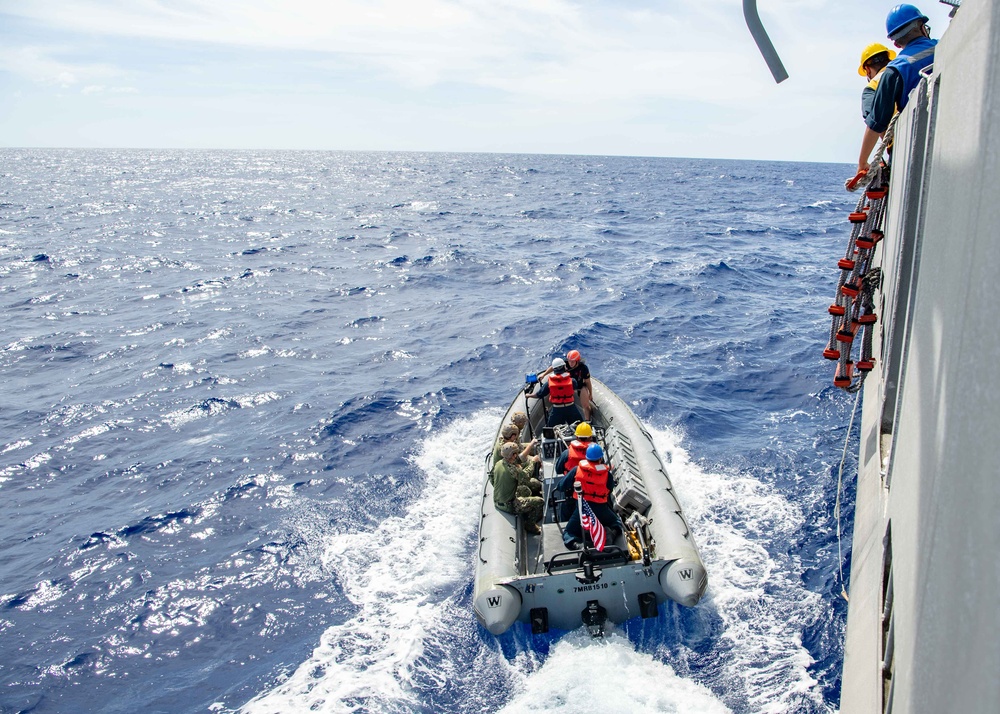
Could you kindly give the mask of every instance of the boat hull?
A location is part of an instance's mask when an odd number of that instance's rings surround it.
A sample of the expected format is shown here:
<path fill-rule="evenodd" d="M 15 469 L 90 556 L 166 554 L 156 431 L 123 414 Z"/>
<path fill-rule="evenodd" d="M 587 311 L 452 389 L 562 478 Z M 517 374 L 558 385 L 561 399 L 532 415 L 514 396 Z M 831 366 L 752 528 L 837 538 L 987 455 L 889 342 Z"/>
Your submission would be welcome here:
<path fill-rule="evenodd" d="M 532 631 L 571 630 L 586 625 L 594 635 L 603 633 L 605 623 L 619 623 L 637 617 L 656 617 L 662 604 L 672 601 L 688 607 L 696 605 L 707 588 L 707 574 L 664 464 L 649 434 L 625 403 L 600 381 L 592 378 L 594 410 L 591 420 L 617 479 L 611 503 L 626 525 L 626 531 L 601 552 L 591 548 L 577 551 L 566 549 L 553 499 L 561 495 L 553 490 L 559 479 L 555 471 L 555 461 L 571 435 L 570 428 L 543 429 L 548 407 L 540 400 L 525 400 L 521 394 L 514 400 L 500 424 L 507 424 L 516 411 L 526 412 L 530 418 L 521 439 L 540 438 L 547 511 L 541 535 L 529 535 L 520 528 L 519 518 L 494 508 L 491 480 L 492 456 L 487 456 L 484 472 L 479 543 L 476 564 L 474 608 L 481 625 L 497 636 L 518 621 L 530 624 Z"/>

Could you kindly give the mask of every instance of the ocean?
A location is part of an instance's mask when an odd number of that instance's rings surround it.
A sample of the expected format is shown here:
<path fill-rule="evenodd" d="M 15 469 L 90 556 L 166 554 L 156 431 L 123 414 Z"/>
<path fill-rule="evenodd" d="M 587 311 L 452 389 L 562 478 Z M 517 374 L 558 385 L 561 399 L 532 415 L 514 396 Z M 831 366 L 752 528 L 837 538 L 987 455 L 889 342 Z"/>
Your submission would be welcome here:
<path fill-rule="evenodd" d="M 0 154 L 0 520 L 0 712 L 660 712 L 760 714 L 837 711 L 846 614 L 840 577 L 848 573 L 857 435 L 848 446 L 841 561 L 834 516 L 837 476 L 854 399 L 832 386 L 833 364 L 821 358 L 854 199 L 841 186 L 851 167 L 823 164 L 653 158 L 422 153 L 1 149 Z M 627 622 L 602 641 L 577 632 L 533 636 L 523 624 L 496 638 L 476 624 L 471 599 L 482 463 L 506 408 L 529 374 L 570 349 L 579 349 L 594 374 L 624 398 L 656 437 L 710 575 L 707 595 L 696 608 L 663 607 L 658 619 Z"/>

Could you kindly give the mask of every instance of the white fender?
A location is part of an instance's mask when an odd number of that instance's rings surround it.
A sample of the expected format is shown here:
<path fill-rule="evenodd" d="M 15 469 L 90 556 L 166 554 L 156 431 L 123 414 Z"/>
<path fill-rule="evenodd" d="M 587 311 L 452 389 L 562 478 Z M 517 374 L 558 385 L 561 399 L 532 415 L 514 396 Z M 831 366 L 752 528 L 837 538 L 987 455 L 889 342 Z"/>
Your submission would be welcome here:
<path fill-rule="evenodd" d="M 479 594 L 474 601 L 474 609 L 477 617 L 481 624 L 494 635 L 499 635 L 509 629 L 520 613 L 522 603 L 520 593 L 515 589 L 506 585 L 495 585 L 495 586 Z"/>
<path fill-rule="evenodd" d="M 700 600 L 707 586 L 707 573 L 700 559 L 696 557 L 681 557 L 664 566 L 659 573 L 658 580 L 663 591 L 666 596 L 684 606 L 692 607 Z"/>

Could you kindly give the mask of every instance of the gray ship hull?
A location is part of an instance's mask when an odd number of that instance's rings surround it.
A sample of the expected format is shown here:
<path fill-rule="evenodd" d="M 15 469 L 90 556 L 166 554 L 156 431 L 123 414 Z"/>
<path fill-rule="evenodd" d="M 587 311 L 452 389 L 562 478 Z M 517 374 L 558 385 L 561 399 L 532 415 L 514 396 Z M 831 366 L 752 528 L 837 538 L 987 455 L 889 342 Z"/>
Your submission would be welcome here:
<path fill-rule="evenodd" d="M 528 623 L 536 634 L 550 629 L 571 630 L 586 624 L 594 635 L 603 633 L 605 623 L 619 623 L 635 617 L 656 617 L 660 605 L 671 600 L 690 607 L 698 603 L 707 585 L 707 574 L 663 463 L 649 435 L 625 403 L 600 381 L 593 379 L 593 424 L 617 478 L 613 503 L 627 530 L 601 552 L 591 549 L 572 551 L 563 545 L 562 527 L 551 504 L 547 508 L 541 535 L 527 535 L 515 516 L 495 509 L 490 475 L 493 455 L 488 453 L 484 470 L 479 547 L 476 554 L 474 608 L 481 625 L 497 636 L 518 621 Z M 555 460 L 571 436 L 569 429 L 552 433 L 543 429 L 546 405 L 517 396 L 498 427 L 509 422 L 514 412 L 525 411 L 530 418 L 522 439 L 540 438 L 539 454 L 543 456 L 544 496 L 548 504 L 558 479 L 554 472 Z"/>
<path fill-rule="evenodd" d="M 1000 587 L 1000 528 L 997 524 L 1000 507 L 1000 392 L 996 364 L 1000 349 L 996 312 L 1000 247 L 1000 4 L 986 0 L 966 0 L 938 45 L 932 74 L 912 94 L 897 124 L 885 237 L 877 249 L 883 284 L 877 299 L 881 328 L 874 339 L 876 365 L 864 384 L 860 447 L 841 711 L 849 714 L 973 712 L 1000 712 L 1000 609 L 997 598 Z"/>

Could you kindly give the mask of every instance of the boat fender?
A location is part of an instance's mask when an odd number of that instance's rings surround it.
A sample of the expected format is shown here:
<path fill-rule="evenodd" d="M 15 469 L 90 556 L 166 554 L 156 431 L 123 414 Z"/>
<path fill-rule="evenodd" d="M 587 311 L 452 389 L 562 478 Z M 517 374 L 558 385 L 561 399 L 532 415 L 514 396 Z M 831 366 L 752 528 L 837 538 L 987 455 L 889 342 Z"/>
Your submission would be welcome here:
<path fill-rule="evenodd" d="M 494 587 L 481 593 L 475 600 L 474 605 L 475 612 L 481 624 L 493 635 L 499 635 L 508 630 L 520 613 L 522 602 L 520 593 L 513 587 L 505 585 L 495 585 Z"/>
<path fill-rule="evenodd" d="M 692 608 L 700 599 L 704 592 L 707 585 L 707 575 L 703 564 L 697 558 L 681 557 L 667 564 L 660 571 L 658 578 L 660 586 L 667 597 L 680 604 Z"/>

